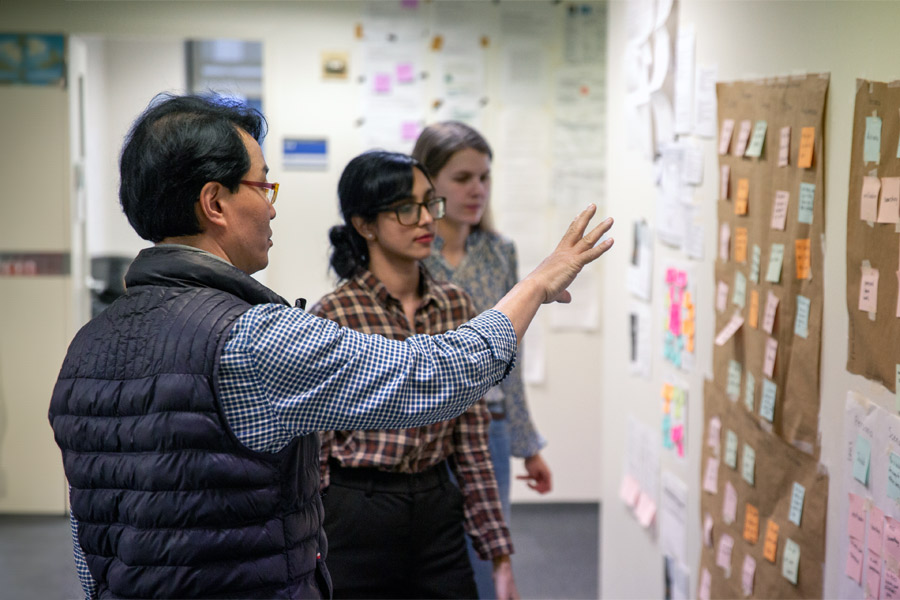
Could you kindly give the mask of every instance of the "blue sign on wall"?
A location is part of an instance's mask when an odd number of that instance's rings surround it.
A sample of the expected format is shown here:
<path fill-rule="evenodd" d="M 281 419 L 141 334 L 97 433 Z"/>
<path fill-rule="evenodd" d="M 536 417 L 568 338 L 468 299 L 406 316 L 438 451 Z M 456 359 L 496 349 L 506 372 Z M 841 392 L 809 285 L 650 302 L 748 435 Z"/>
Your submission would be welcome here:
<path fill-rule="evenodd" d="M 50 85 L 62 85 L 65 81 L 65 40 L 64 35 L 20 34 L 0 33 L 0 83 L 11 84 Z"/>
<path fill-rule="evenodd" d="M 286 169 L 292 168 L 307 169 L 326 169 L 328 161 L 327 139 L 294 139 L 286 138 L 283 142 L 283 164 Z"/>

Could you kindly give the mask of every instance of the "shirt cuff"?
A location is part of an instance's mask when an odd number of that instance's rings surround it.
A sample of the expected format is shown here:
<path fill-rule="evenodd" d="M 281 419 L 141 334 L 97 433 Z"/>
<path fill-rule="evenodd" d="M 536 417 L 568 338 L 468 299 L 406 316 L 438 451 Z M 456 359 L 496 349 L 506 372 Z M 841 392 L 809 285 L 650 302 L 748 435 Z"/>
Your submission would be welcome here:
<path fill-rule="evenodd" d="M 494 309 L 490 309 L 469 321 L 466 325 L 480 335 L 487 343 L 494 359 L 506 363 L 506 368 L 500 378 L 496 381 L 495 385 L 506 378 L 515 365 L 517 346 L 517 339 L 515 331 L 511 322 L 505 314 Z"/>

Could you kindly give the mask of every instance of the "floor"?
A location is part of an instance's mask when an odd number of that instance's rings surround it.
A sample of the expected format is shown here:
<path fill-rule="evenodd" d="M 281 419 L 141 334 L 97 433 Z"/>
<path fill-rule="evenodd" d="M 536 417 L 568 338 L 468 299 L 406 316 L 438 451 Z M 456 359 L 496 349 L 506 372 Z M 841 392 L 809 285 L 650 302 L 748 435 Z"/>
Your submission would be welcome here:
<path fill-rule="evenodd" d="M 591 503 L 581 504 L 513 504 L 511 526 L 517 551 L 513 559 L 513 566 L 519 591 L 523 599 L 584 599 L 599 598 L 599 505 Z M 64 517 L 24 516 L 0 516 L 0 596 L 25 600 L 58 600 L 76 598 L 82 595 L 73 564 L 68 519 Z"/>

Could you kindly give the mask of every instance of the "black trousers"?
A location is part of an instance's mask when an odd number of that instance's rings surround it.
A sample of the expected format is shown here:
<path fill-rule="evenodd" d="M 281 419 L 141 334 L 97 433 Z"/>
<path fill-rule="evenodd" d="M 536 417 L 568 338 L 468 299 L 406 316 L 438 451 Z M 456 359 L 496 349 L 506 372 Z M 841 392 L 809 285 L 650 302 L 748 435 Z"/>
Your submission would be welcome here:
<path fill-rule="evenodd" d="M 385 472 L 369 468 L 342 468 L 332 461 L 329 487 L 323 499 L 325 510 L 324 528 L 328 539 L 327 563 L 334 585 L 334 598 L 477 598 L 477 591 L 465 543 L 463 497 L 458 488 L 449 481 L 447 465 L 443 462 L 423 473 L 411 475 Z"/>

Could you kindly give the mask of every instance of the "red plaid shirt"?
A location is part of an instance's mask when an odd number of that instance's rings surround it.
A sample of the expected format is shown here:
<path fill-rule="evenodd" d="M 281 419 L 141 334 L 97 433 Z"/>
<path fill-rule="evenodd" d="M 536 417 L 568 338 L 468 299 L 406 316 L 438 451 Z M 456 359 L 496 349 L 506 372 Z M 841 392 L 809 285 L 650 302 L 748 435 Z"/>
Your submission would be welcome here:
<path fill-rule="evenodd" d="M 465 528 L 472 538 L 474 547 L 483 559 L 512 554 L 514 548 L 504 519 L 488 447 L 489 412 L 482 399 L 459 417 L 419 428 L 365 431 L 331 431 L 322 433 L 321 467 L 323 488 L 329 484 L 328 459 L 333 456 L 345 467 L 375 467 L 387 471 L 409 473 L 421 472 L 447 459 L 464 495 Z M 391 295 L 380 281 L 368 271 L 363 271 L 323 298 L 310 309 L 311 313 L 355 330 L 401 340 L 416 334 L 438 334 L 454 329 L 476 315 L 472 301 L 462 289 L 450 283 L 434 281 L 424 269 L 420 269 L 421 306 L 416 310 L 414 327 L 410 326 L 399 301 Z"/>

